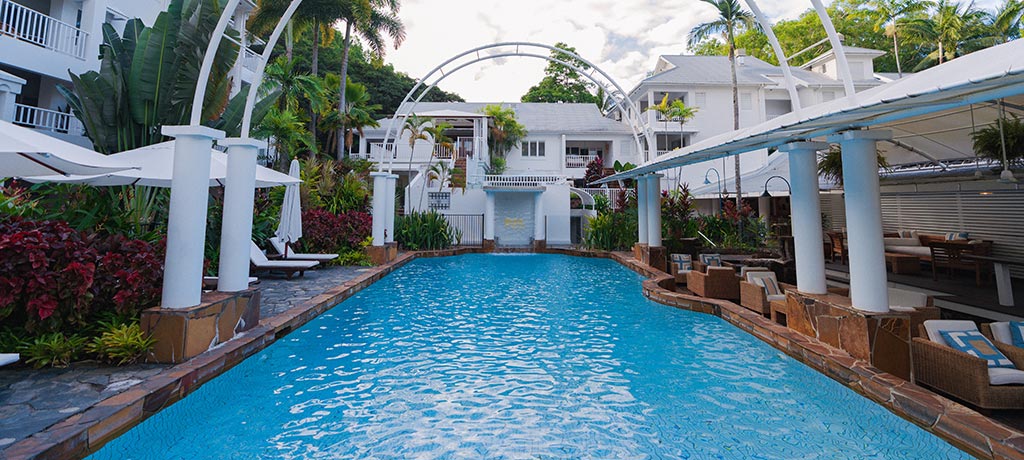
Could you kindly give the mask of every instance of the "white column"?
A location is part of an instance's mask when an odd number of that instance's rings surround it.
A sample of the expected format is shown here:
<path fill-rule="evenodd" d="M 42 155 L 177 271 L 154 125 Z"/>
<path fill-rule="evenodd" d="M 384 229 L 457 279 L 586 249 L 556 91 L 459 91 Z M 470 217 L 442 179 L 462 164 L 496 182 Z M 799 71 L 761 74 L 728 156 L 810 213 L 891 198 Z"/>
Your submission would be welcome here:
<path fill-rule="evenodd" d="M 561 160 L 561 164 L 558 168 L 563 171 L 566 169 L 567 142 L 566 135 L 562 134 L 560 137 L 560 150 L 559 157 Z"/>
<path fill-rule="evenodd" d="M 829 144 L 818 142 L 794 142 L 780 147 L 780 151 L 789 153 L 791 192 L 791 220 L 794 239 L 798 291 L 810 294 L 827 294 L 823 249 L 819 190 L 816 151 L 829 149 Z"/>
<path fill-rule="evenodd" d="M 833 142 L 839 142 L 842 149 L 842 157 L 850 267 L 850 283 L 852 303 L 855 308 L 873 312 L 885 312 L 889 311 L 880 200 L 880 193 L 876 144 L 877 140 L 892 137 L 889 131 L 848 131 L 828 138 Z"/>
<path fill-rule="evenodd" d="M 647 180 L 647 196 L 648 244 L 653 247 L 660 247 L 662 244 L 662 227 L 661 204 L 661 180 L 664 176 L 660 174 L 650 174 Z"/>
<path fill-rule="evenodd" d="M 758 202 L 759 216 L 764 219 L 766 224 L 768 224 L 770 220 L 771 197 L 758 196 Z"/>
<path fill-rule="evenodd" d="M 246 290 L 248 285 L 252 231 L 252 221 L 254 202 L 255 178 L 259 148 L 266 148 L 266 142 L 251 139 L 231 138 L 220 141 L 219 145 L 227 147 L 228 157 L 221 234 L 221 245 L 218 274 L 218 292 L 236 292 Z"/>
<path fill-rule="evenodd" d="M 543 202 L 543 198 L 544 192 L 534 194 L 534 241 L 542 241 L 546 240 L 545 229 L 545 220 Z"/>
<path fill-rule="evenodd" d="M 637 189 L 638 225 L 638 242 L 641 244 L 648 244 L 649 240 L 648 226 L 649 222 L 648 220 L 647 191 L 647 176 L 636 176 Z"/>
<path fill-rule="evenodd" d="M 89 70 L 98 69 L 98 52 L 103 41 L 102 25 L 106 22 L 106 16 L 109 0 L 88 0 L 81 3 L 82 7 L 81 28 L 89 34 L 85 45 L 85 66 L 82 71 Z M 123 22 L 121 26 L 115 31 L 119 34 L 123 34 Z M 65 21 L 73 24 L 75 21 Z"/>
<path fill-rule="evenodd" d="M 386 241 L 385 235 L 387 222 L 386 221 L 386 215 L 389 207 L 387 203 L 387 179 L 390 174 L 385 172 L 376 171 L 369 174 L 373 179 L 372 218 L 372 246 L 380 247 L 385 245 Z"/>
<path fill-rule="evenodd" d="M 210 181 L 210 168 L 212 140 L 224 138 L 224 132 L 200 126 L 163 126 L 162 134 L 175 138 L 175 146 L 170 197 L 165 265 L 161 306 L 165 308 L 187 308 L 200 304 L 201 300 L 206 223 Z"/>
<path fill-rule="evenodd" d="M 485 192 L 486 199 L 485 199 L 484 222 L 484 233 L 483 238 L 484 240 L 493 241 L 495 238 L 495 196 L 494 192 Z"/>
<path fill-rule="evenodd" d="M 393 243 L 394 241 L 395 220 L 396 216 L 395 200 L 398 175 L 393 174 L 389 174 L 386 181 L 387 187 L 387 208 L 385 221 L 386 229 L 386 243 Z"/>

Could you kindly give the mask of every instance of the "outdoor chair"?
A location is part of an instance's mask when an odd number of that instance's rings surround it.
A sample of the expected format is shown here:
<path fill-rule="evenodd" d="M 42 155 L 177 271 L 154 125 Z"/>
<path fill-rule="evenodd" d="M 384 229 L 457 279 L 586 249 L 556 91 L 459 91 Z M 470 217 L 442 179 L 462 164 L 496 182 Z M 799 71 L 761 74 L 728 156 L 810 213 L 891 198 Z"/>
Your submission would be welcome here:
<path fill-rule="evenodd" d="M 692 256 L 689 254 L 671 254 L 670 257 L 671 261 L 670 266 L 671 273 L 674 275 L 676 284 L 687 284 L 687 276 L 689 272 L 693 270 L 693 265 Z"/>
<path fill-rule="evenodd" d="M 0 367 L 15 363 L 20 359 L 20 355 L 16 353 L 0 353 Z"/>
<path fill-rule="evenodd" d="M 739 279 L 732 268 L 709 266 L 706 273 L 695 270 L 693 270 L 687 274 L 687 288 L 696 295 L 709 298 L 731 300 L 739 300 Z"/>
<path fill-rule="evenodd" d="M 260 248 L 255 243 L 251 243 L 250 255 L 251 257 L 251 269 L 254 273 L 274 271 L 284 273 L 289 280 L 297 272 L 299 276 L 303 276 L 305 271 L 319 265 L 319 262 L 315 261 L 285 260 L 269 260 Z"/>
<path fill-rule="evenodd" d="M 718 267 L 723 266 L 720 254 L 698 254 L 698 260 L 693 262 L 694 268 L 692 269 L 702 272 L 706 272 L 709 266 Z"/>
<path fill-rule="evenodd" d="M 893 288 L 888 289 L 889 306 L 891 311 L 907 314 L 910 318 L 910 329 L 912 337 L 920 336 L 920 327 L 925 321 L 932 320 L 936 320 L 941 318 L 941 313 L 940 309 L 934 306 L 934 299 L 929 295 L 915 291 Z"/>
<path fill-rule="evenodd" d="M 973 321 L 953 320 L 928 320 L 921 325 L 921 337 L 913 337 L 913 365 L 915 382 L 946 394 L 983 409 L 1024 409 L 1024 370 L 1024 350 L 995 341 L 991 343 L 1014 367 L 990 367 L 987 359 L 955 349 L 947 343 L 941 332 L 962 332 L 979 331 Z M 981 348 L 992 349 L 987 344 L 981 343 Z"/>
<path fill-rule="evenodd" d="M 827 232 L 831 245 L 831 261 L 835 262 L 837 254 L 838 255 L 841 263 L 846 264 L 849 257 L 849 253 L 842 234 L 835 232 Z"/>
<path fill-rule="evenodd" d="M 766 271 L 750 271 L 746 273 L 746 279 L 740 281 L 740 305 L 766 317 L 770 315 L 770 301 L 786 301 L 785 290 L 790 289 L 795 289 L 795 286 L 778 282 L 774 272 L 765 270 Z"/>
<path fill-rule="evenodd" d="M 933 276 L 933 280 L 937 280 L 939 267 L 946 268 L 948 277 L 952 278 L 955 269 L 974 271 L 976 284 L 979 288 L 983 283 L 983 276 L 994 272 L 991 262 L 967 258 L 963 256 L 970 255 L 986 256 L 991 254 L 991 242 L 977 240 L 969 243 L 957 242 L 935 242 L 929 243 Z"/>
<path fill-rule="evenodd" d="M 331 254 L 295 253 L 292 249 L 289 244 L 277 237 L 270 237 L 269 241 L 271 245 L 280 256 L 281 259 L 303 261 L 309 261 L 328 262 L 338 258 L 338 254 Z"/>
<path fill-rule="evenodd" d="M 981 324 L 981 332 L 996 342 L 1017 348 L 1021 348 L 1014 344 L 1011 328 L 1012 327 L 1010 322 L 995 322 L 988 324 Z"/>

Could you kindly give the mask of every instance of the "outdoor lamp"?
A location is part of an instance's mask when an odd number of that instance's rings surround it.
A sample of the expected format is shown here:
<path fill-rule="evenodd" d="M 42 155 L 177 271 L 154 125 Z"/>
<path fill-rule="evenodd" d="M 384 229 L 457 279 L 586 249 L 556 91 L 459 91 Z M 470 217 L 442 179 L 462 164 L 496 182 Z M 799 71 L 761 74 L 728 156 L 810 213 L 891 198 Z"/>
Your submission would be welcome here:
<path fill-rule="evenodd" d="M 769 182 L 773 179 L 777 178 L 782 180 L 786 183 L 789 190 L 790 194 L 792 193 L 791 185 L 785 177 L 779 175 L 775 175 L 768 178 L 764 185 L 764 192 L 760 196 L 764 198 L 770 198 L 773 196 L 769 192 L 767 188 Z"/>

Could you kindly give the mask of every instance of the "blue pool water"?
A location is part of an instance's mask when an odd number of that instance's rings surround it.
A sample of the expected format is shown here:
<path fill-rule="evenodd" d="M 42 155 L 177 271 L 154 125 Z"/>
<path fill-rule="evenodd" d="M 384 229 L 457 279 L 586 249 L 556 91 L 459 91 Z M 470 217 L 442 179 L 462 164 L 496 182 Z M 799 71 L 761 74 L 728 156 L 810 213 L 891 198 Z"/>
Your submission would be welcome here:
<path fill-rule="evenodd" d="M 612 261 L 548 255 L 475 255 L 414 261 L 247 360 L 105 446 L 94 459 L 418 458 L 813 459 L 969 459 L 966 454 L 716 317 L 671 308 L 645 300 L 640 291 L 641 278 Z"/>

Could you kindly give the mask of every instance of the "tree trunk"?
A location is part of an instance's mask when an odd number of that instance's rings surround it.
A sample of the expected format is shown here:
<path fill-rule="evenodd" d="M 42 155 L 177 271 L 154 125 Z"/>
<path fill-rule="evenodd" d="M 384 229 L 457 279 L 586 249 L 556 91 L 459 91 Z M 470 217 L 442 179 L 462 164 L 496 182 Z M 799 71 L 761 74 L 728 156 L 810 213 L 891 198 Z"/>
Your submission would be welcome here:
<path fill-rule="evenodd" d="M 285 39 L 285 51 L 286 59 L 289 64 L 292 62 L 293 56 L 294 35 L 293 34 L 293 21 L 289 20 L 287 24 L 286 34 Z"/>
<path fill-rule="evenodd" d="M 942 41 L 938 41 L 938 64 L 940 64 L 941 65 L 944 61 L 944 50 Z"/>
<path fill-rule="evenodd" d="M 730 32 L 728 36 L 730 53 L 729 58 L 730 62 L 733 104 L 734 130 L 740 130 L 740 113 L 738 95 L 738 87 L 736 63 L 736 49 L 734 35 Z M 740 156 L 735 154 L 734 159 L 736 194 L 736 208 L 738 213 L 742 208 L 742 195 L 740 161 Z M 740 238 L 742 239 L 743 223 L 741 218 L 739 225 Z"/>
<path fill-rule="evenodd" d="M 893 19 L 893 36 L 894 54 L 899 78 L 903 77 L 899 52 L 899 48 L 897 36 L 897 32 L 895 28 L 895 19 Z"/>
<path fill-rule="evenodd" d="M 340 118 L 342 122 L 338 134 L 339 139 L 343 138 L 345 114 L 346 114 L 346 92 L 349 56 L 350 52 L 352 25 L 351 21 L 346 21 L 346 26 L 343 47 L 342 66 L 340 76 L 339 101 L 338 109 Z M 339 142 L 336 155 L 339 160 L 345 156 L 344 142 Z"/>
<path fill-rule="evenodd" d="M 314 19 L 312 30 L 313 34 L 313 49 L 311 61 L 311 73 L 313 77 L 319 77 L 319 55 L 320 23 L 318 19 Z M 318 115 L 311 105 L 309 109 L 310 119 L 310 123 L 309 130 L 312 136 L 314 148 L 316 147 L 318 134 L 317 131 Z"/>

